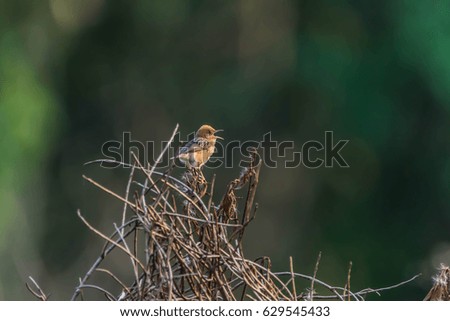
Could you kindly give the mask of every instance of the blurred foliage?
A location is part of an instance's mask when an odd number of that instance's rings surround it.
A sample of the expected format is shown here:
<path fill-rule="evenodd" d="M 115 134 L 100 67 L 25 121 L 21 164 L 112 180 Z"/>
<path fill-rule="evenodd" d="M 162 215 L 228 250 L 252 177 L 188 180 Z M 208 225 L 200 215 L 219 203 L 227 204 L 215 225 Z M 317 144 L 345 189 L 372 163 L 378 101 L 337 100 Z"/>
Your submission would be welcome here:
<path fill-rule="evenodd" d="M 38 2 L 28 0 L 0 1 L 0 146 L 2 153 L 0 165 L 0 299 L 30 299 L 22 283 L 31 274 L 58 299 L 66 299 L 97 250 L 100 242 L 82 227 L 75 214 L 78 207 L 100 227 L 122 208 L 81 181 L 82 172 L 122 191 L 125 187 L 127 171 L 111 171 L 81 166 L 86 161 L 101 157 L 100 148 L 105 141 L 121 138 L 123 131 L 131 131 L 134 140 L 166 140 L 177 122 L 185 136 L 204 122 L 223 129 L 226 140 L 260 140 L 268 130 L 276 140 L 294 140 L 298 149 L 307 139 L 323 140 L 324 131 L 333 129 L 336 139 L 350 139 L 343 152 L 351 168 L 293 169 L 262 169 L 259 195 L 260 211 L 247 241 L 249 256 L 270 255 L 276 268 L 286 270 L 290 254 L 303 273 L 312 272 L 318 251 L 323 251 L 320 278 L 345 283 L 348 261 L 353 260 L 353 286 L 360 287 L 389 285 L 423 271 L 422 281 L 382 295 L 384 299 L 422 299 L 426 293 L 434 267 L 450 261 L 450 186 L 450 4 L 446 1 L 321 1 L 267 0 L 227 1 L 155 1 L 53 0 Z M 237 168 L 217 171 L 217 179 L 224 183 L 237 172 Z M 255 238 L 262 230 L 268 235 L 263 240 Z"/>
<path fill-rule="evenodd" d="M 47 169 L 43 162 L 54 140 L 55 118 L 59 113 L 57 109 L 51 89 L 37 79 L 36 70 L 27 58 L 18 35 L 13 31 L 2 34 L 0 41 L 0 81 L 1 85 L 0 102 L 0 148 L 2 152 L 0 163 L 0 254 L 4 267 L 8 267 L 12 263 L 21 264 L 27 260 L 21 257 L 22 254 L 33 255 L 26 252 L 24 243 L 30 242 L 38 234 L 34 229 L 30 229 L 28 224 L 41 227 L 42 222 L 32 215 L 31 205 L 35 210 L 42 207 L 42 195 L 41 184 L 45 183 L 44 173 Z M 13 294 L 17 293 L 17 274 L 10 278 L 0 278 L 0 297 L 7 297 L 6 290 Z"/>

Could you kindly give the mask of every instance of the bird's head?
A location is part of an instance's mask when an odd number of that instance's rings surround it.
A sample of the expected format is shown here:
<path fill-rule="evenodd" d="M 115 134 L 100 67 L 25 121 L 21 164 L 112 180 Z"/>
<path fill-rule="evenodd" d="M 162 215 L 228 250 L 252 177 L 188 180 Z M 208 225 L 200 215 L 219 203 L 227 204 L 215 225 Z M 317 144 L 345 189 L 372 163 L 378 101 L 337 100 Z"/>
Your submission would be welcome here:
<path fill-rule="evenodd" d="M 223 139 L 222 137 L 214 135 L 218 132 L 223 131 L 221 130 L 217 130 L 212 127 L 213 126 L 207 125 L 203 125 L 197 130 L 196 135 L 196 137 L 204 138 L 209 139 L 215 139 L 213 140 L 219 139 Z"/>

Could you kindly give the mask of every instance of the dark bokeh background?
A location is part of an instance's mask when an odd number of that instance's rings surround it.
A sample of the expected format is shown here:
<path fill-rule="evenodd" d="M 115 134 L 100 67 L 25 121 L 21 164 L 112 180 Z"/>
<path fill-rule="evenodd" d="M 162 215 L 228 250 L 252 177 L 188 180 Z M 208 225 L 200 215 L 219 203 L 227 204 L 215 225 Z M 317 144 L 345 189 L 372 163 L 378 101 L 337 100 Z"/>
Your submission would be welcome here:
<path fill-rule="evenodd" d="M 293 255 L 297 271 L 311 275 L 318 252 L 323 251 L 318 277 L 337 286 L 345 284 L 348 262 L 353 261 L 352 286 L 356 288 L 389 286 L 422 271 L 421 280 L 383 294 L 383 299 L 422 300 L 440 261 L 450 264 L 450 1 L 290 1 L 286 0 L 194 1 L 17 0 L 0 2 L 0 299 L 32 299 L 23 285 L 30 274 L 56 299 L 68 299 L 75 285 L 98 253 L 103 243 L 84 228 L 75 213 L 78 208 L 97 226 L 108 231 L 121 214 L 121 205 L 85 182 L 80 176 L 85 173 L 119 192 L 125 192 L 126 170 L 108 170 L 81 165 L 86 161 L 101 157 L 100 146 L 106 141 L 121 138 L 123 131 L 131 131 L 133 140 L 167 140 L 177 122 L 184 136 L 205 122 L 224 129 L 226 140 L 260 140 L 270 130 L 275 140 L 294 140 L 297 148 L 310 139 L 323 140 L 324 131 L 333 130 L 336 139 L 350 139 L 343 153 L 351 168 L 291 169 L 262 169 L 258 200 L 261 207 L 245 241 L 249 257 L 272 256 L 274 270 L 288 270 L 288 256 Z M 223 187 L 239 168 L 217 170 L 217 180 Z"/>

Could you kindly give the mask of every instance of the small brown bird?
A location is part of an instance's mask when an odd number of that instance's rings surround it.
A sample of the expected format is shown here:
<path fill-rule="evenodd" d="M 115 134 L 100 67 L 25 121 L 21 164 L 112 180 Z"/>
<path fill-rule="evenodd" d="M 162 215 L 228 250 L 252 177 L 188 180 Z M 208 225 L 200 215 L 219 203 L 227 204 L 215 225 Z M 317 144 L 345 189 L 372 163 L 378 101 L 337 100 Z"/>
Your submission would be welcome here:
<path fill-rule="evenodd" d="M 208 125 L 202 125 L 197 131 L 194 138 L 190 141 L 184 146 L 180 149 L 176 157 L 189 168 L 193 168 L 198 169 L 202 167 L 209 159 L 215 150 L 215 144 L 217 139 L 223 139 L 222 137 L 214 135 L 218 132 L 223 130 L 215 130 L 212 126 Z"/>

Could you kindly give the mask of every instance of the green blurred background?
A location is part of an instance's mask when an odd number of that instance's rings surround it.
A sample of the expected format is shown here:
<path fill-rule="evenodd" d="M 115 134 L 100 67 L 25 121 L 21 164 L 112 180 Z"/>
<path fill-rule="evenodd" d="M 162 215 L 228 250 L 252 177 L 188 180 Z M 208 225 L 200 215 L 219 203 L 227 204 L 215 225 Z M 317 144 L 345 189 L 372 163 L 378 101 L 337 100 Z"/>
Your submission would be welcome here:
<path fill-rule="evenodd" d="M 272 256 L 274 270 L 289 270 L 288 257 L 293 256 L 297 272 L 312 274 L 318 251 L 323 251 L 318 278 L 341 287 L 345 285 L 348 261 L 353 261 L 352 289 L 391 285 L 420 272 L 424 274 L 418 281 L 383 294 L 382 300 L 420 300 L 431 286 L 431 278 L 440 262 L 450 264 L 450 2 L 444 0 L 428 2 L 421 0 L 385 1 L 297 1 L 289 0 L 201 1 L 167 0 L 155 1 L 55 0 L 0 0 L 0 241 L 0 300 L 33 300 L 23 285 L 31 274 L 54 299 L 68 300 L 77 282 L 97 256 L 103 243 L 83 226 L 75 214 L 78 207 L 94 225 L 111 232 L 113 221 L 119 221 L 122 205 L 82 180 L 83 173 L 123 194 L 128 172 L 81 165 L 87 161 L 101 157 L 100 149 L 105 140 L 120 140 L 123 131 L 131 131 L 133 140 L 167 140 L 177 122 L 184 136 L 206 122 L 223 129 L 226 140 L 260 140 L 268 130 L 276 140 L 294 140 L 298 149 L 307 139 L 323 140 L 324 131 L 333 130 L 336 139 L 350 139 L 342 153 L 351 168 L 293 169 L 263 167 L 258 195 L 259 212 L 245 239 L 248 257 Z M 236 168 L 216 171 L 219 191 L 240 170 Z"/>

